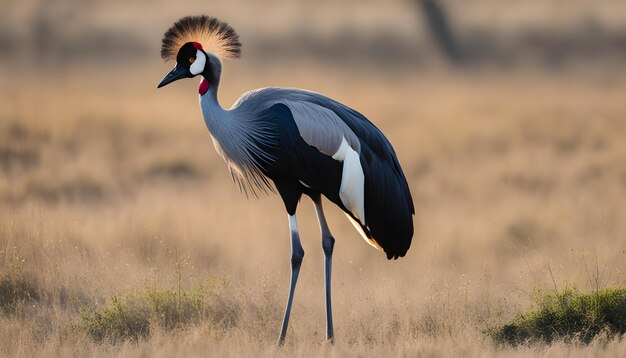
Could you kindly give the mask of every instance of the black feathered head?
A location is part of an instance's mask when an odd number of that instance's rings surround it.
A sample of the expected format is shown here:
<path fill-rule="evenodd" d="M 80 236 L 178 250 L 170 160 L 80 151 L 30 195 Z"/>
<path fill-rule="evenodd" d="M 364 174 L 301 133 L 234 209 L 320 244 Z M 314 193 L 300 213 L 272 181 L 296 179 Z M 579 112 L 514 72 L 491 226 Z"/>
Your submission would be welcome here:
<path fill-rule="evenodd" d="M 161 57 L 165 60 L 176 60 L 176 65 L 157 86 L 159 88 L 178 80 L 202 75 L 204 79 L 199 89 L 200 94 L 205 94 L 210 86 L 217 88 L 219 81 L 222 67 L 220 59 L 235 59 L 241 56 L 241 46 L 238 36 L 232 27 L 225 23 L 220 21 L 214 17 L 204 16 L 190 16 L 179 19 L 164 35 L 162 40 Z"/>
<path fill-rule="evenodd" d="M 231 26 L 213 17 L 202 15 L 200 16 L 189 16 L 181 18 L 171 27 L 166 32 L 162 40 L 161 52 L 161 56 L 165 61 L 176 59 L 179 50 L 187 43 L 198 43 L 204 51 L 211 53 L 223 59 L 236 59 L 241 57 L 241 44 L 239 41 L 239 37 Z"/>

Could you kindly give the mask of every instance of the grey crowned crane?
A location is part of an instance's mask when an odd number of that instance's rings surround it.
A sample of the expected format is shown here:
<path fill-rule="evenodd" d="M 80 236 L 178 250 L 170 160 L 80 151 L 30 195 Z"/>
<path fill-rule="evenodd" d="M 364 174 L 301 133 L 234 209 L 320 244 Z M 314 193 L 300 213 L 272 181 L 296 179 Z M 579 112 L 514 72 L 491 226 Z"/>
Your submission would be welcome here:
<path fill-rule="evenodd" d="M 326 326 L 327 339 L 332 342 L 333 336 L 331 301 L 331 270 L 334 239 L 327 225 L 322 206 L 321 195 L 342 209 L 366 242 L 385 253 L 388 259 L 396 259 L 406 254 L 412 241 L 414 207 L 408 184 L 391 144 L 377 127 L 360 113 L 340 103 L 315 92 L 289 88 L 262 88 L 245 93 L 230 109 L 225 109 L 219 104 L 217 94 L 221 78 L 222 64 L 220 58 L 233 59 L 240 57 L 241 47 L 238 36 L 228 24 L 206 15 L 180 18 L 165 34 L 162 41 L 161 55 L 164 60 L 176 59 L 176 65 L 158 85 L 158 89 L 179 79 L 200 76 L 199 94 L 201 110 L 216 149 L 226 162 L 233 176 L 243 188 L 273 190 L 272 184 L 282 199 L 288 214 L 291 242 L 291 284 L 278 344 L 284 343 L 295 288 L 304 254 L 299 236 L 296 218 L 296 209 L 302 194 L 309 196 L 314 203 L 320 227 L 322 246 L 325 258 Z"/>

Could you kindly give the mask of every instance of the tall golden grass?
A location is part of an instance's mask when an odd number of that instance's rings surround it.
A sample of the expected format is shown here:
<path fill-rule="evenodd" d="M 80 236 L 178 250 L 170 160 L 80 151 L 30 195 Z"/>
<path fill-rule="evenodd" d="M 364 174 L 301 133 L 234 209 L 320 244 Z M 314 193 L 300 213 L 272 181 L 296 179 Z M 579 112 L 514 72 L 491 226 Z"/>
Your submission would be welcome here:
<path fill-rule="evenodd" d="M 298 213 L 306 255 L 286 348 L 277 352 L 274 344 L 288 284 L 289 254 L 286 219 L 279 199 L 273 195 L 247 199 L 231 181 L 225 166 L 216 155 L 198 111 L 194 83 L 185 83 L 166 91 L 153 89 L 163 70 L 160 66 L 134 74 L 132 82 L 108 73 L 78 72 L 63 78 L 41 75 L 32 78 L 14 77 L 15 86 L 2 97 L 0 212 L 0 266 L 2 273 L 27 284 L 36 297 L 1 317 L 0 344 L 2 355 L 150 355 L 191 354 L 246 355 L 255 352 L 292 355 L 401 354 L 469 355 L 552 354 L 562 355 L 617 354 L 625 349 L 619 340 L 580 346 L 560 344 L 512 349 L 498 346 L 483 332 L 509 319 L 532 302 L 528 293 L 538 286 L 559 290 L 574 286 L 584 289 L 624 284 L 626 153 L 623 95 L 626 90 L 625 77 L 588 73 L 548 76 L 529 73 L 476 75 L 440 73 L 392 78 L 317 68 L 296 69 L 291 76 L 278 72 L 260 74 L 242 65 L 224 73 L 222 101 L 229 104 L 243 88 L 255 88 L 275 76 L 286 78 L 285 85 L 300 84 L 325 93 L 363 111 L 386 133 L 395 146 L 409 180 L 417 207 L 415 241 L 407 257 L 391 263 L 361 240 L 340 212 L 329 205 L 329 222 L 337 239 L 333 285 L 337 342 L 332 348 L 324 344 L 322 252 L 312 206 L 304 199 Z M 225 282 L 230 306 L 241 312 L 234 326 L 216 327 L 205 321 L 172 331 L 154 331 L 143 341 L 100 345 L 75 329 L 83 310 L 101 306 L 111 297 L 150 287 L 194 289 L 214 279 Z"/>

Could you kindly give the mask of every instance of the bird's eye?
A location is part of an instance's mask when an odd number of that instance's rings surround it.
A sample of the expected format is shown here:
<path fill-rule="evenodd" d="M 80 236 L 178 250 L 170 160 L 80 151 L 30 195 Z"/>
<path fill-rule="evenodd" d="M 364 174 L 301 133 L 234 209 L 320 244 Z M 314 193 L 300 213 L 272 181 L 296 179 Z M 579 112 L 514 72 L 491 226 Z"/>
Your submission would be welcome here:
<path fill-rule="evenodd" d="M 190 63 L 194 63 L 195 59 L 194 57 L 190 57 L 189 60 Z"/>

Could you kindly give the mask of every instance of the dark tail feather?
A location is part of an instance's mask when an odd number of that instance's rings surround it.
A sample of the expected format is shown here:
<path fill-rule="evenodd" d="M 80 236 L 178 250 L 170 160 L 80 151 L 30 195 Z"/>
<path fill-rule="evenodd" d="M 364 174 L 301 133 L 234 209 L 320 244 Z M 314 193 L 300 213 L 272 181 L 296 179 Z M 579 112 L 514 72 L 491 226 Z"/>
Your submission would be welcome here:
<path fill-rule="evenodd" d="M 366 156 L 361 159 L 365 176 L 365 213 L 366 225 L 360 225 L 368 238 L 375 241 L 384 251 L 389 259 L 394 259 L 405 256 L 411 244 L 414 231 L 413 222 L 414 207 L 408 185 L 396 158 L 393 163 L 381 160 L 376 156 Z"/>

